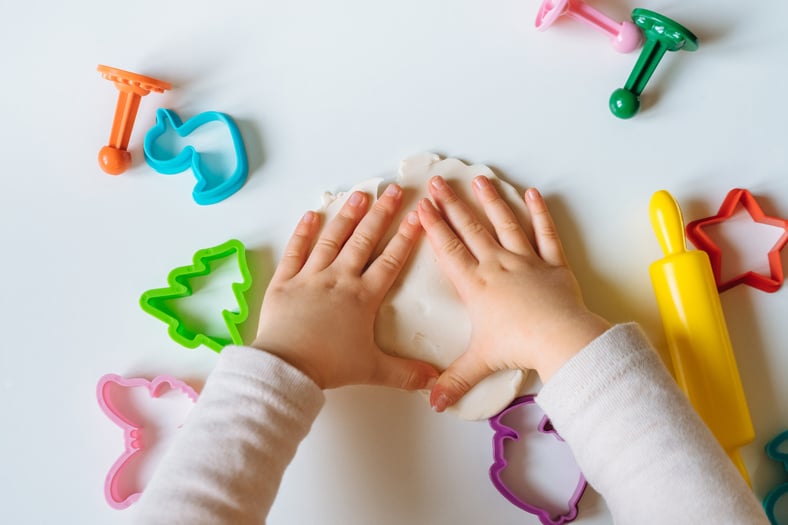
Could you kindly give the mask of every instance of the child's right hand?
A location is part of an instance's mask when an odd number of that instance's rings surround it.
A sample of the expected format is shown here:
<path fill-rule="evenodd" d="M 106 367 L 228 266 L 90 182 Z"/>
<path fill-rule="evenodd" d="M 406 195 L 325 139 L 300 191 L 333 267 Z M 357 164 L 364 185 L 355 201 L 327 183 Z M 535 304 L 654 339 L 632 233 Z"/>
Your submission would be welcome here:
<path fill-rule="evenodd" d="M 376 257 L 372 255 L 402 204 L 402 189 L 393 183 L 369 209 L 369 195 L 355 191 L 321 232 L 318 214 L 309 211 L 299 223 L 271 280 L 262 303 L 257 337 L 251 345 L 279 357 L 307 375 L 322 389 L 359 384 L 383 385 L 411 390 L 430 388 L 438 373 L 433 366 L 425 362 L 395 357 L 383 352 L 374 339 L 375 319 L 383 299 L 400 273 L 422 230 L 415 212 L 409 212 L 400 223 L 395 234 Z"/>
<path fill-rule="evenodd" d="M 472 181 L 474 192 L 495 230 L 491 233 L 441 177 L 431 178 L 429 191 L 438 209 L 427 199 L 421 201 L 418 209 L 419 217 L 442 269 L 446 272 L 467 308 L 472 326 L 471 342 L 465 352 L 443 372 L 431 392 L 430 402 L 436 411 L 441 412 L 458 401 L 470 388 L 495 371 L 507 369 L 535 369 L 544 383 L 568 360 L 610 327 L 608 322 L 589 311 L 584 304 L 576 278 L 568 267 L 561 243 L 544 200 L 534 188 L 525 192 L 525 202 L 531 214 L 536 246 L 531 244 L 524 228 L 487 178 L 481 175 Z"/>

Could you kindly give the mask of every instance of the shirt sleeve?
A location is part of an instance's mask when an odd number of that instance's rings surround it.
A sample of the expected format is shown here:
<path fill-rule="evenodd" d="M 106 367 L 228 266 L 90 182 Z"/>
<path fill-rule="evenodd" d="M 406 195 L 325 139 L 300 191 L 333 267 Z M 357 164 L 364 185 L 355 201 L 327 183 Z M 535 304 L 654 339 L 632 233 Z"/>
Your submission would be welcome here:
<path fill-rule="evenodd" d="M 323 393 L 313 381 L 292 366 L 272 355 L 254 348 L 229 346 L 224 349 L 198 400 L 136 505 L 135 523 L 176 525 L 225 524 L 259 524 L 264 522 L 278 490 L 284 471 L 292 459 L 300 442 L 307 434 L 324 403 Z"/>
<path fill-rule="evenodd" d="M 566 363 L 545 385 L 537 397 L 537 402 L 549 416 L 555 428 L 570 447 L 588 482 L 604 497 L 616 524 L 646 525 L 716 523 L 770 525 L 761 506 L 733 464 L 682 393 L 639 327 L 633 323 L 614 326 Z"/>

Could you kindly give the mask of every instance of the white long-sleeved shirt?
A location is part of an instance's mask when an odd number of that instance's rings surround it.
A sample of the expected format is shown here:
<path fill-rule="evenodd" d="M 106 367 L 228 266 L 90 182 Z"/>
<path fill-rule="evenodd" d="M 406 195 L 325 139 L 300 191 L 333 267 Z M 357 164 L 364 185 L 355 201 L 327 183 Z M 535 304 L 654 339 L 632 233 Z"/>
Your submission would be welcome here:
<path fill-rule="evenodd" d="M 616 524 L 659 525 L 703 524 L 770 525 L 760 504 L 665 369 L 641 330 L 634 323 L 614 326 L 566 363 L 541 390 L 536 400 L 571 449 L 588 482 L 604 497 Z M 308 377 L 275 356 L 251 347 L 226 347 L 194 408 L 137 504 L 138 522 L 146 524 L 263 524 L 286 469 L 325 401 L 321 390 Z"/>

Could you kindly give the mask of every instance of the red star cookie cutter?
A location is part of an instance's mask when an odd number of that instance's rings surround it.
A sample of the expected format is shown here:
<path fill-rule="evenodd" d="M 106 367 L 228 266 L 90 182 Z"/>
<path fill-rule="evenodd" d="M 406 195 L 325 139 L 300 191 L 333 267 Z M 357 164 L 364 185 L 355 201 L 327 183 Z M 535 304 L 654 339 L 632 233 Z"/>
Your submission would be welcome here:
<path fill-rule="evenodd" d="M 788 241 L 788 220 L 766 215 L 750 192 L 745 189 L 735 188 L 728 193 L 719 210 L 717 215 L 693 221 L 686 225 L 686 233 L 689 240 L 698 248 L 706 252 L 709 256 L 714 276 L 719 293 L 739 284 L 745 284 L 769 293 L 775 292 L 783 285 L 784 275 L 780 252 Z M 753 271 L 749 271 L 726 280 L 722 280 L 722 249 L 703 231 L 705 227 L 720 223 L 732 217 L 740 204 L 750 216 L 754 222 L 782 228 L 784 232 L 768 253 L 768 257 L 770 272 L 769 276 Z"/>

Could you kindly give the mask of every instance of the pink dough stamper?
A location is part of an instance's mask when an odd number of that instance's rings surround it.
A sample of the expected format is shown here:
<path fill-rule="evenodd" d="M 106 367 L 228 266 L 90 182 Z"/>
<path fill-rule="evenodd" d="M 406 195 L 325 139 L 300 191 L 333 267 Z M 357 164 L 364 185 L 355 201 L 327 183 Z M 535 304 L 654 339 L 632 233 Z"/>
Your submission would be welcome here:
<path fill-rule="evenodd" d="M 617 52 L 628 53 L 638 48 L 642 42 L 642 31 L 631 21 L 618 22 L 580 0 L 544 0 L 536 17 L 535 25 L 538 30 L 543 31 L 547 29 L 563 15 L 576 19 L 608 35 L 612 46 Z"/>
<path fill-rule="evenodd" d="M 115 509 L 125 509 L 139 499 L 147 481 L 142 474 L 147 468 L 149 472 L 154 454 L 149 453 L 160 444 L 155 442 L 167 433 L 160 423 L 156 423 L 150 413 L 161 412 L 162 398 L 169 393 L 185 398 L 188 409 L 180 410 L 176 421 L 167 421 L 171 429 L 177 430 L 182 425 L 189 410 L 198 397 L 196 391 L 184 382 L 169 376 L 159 376 L 150 381 L 143 378 L 133 378 L 127 379 L 114 374 L 107 374 L 100 379 L 97 386 L 97 395 L 98 403 L 104 414 L 123 430 L 124 442 L 124 451 L 111 467 L 105 479 L 105 497 L 108 504 Z M 140 406 L 132 401 L 142 388 L 146 406 Z"/>

